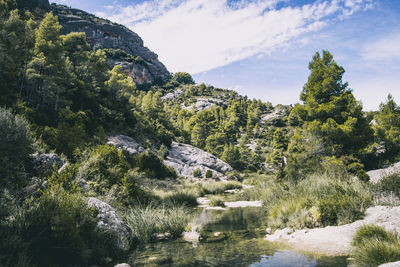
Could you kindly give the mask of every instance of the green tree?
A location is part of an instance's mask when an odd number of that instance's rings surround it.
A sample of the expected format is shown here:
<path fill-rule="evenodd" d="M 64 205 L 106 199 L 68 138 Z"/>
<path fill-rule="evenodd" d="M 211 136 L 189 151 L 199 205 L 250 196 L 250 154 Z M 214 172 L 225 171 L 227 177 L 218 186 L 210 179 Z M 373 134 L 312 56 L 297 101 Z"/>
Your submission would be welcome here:
<path fill-rule="evenodd" d="M 176 82 L 180 84 L 194 84 L 194 81 L 192 77 L 189 73 L 185 72 L 176 72 L 178 73 L 174 73 L 174 75 L 172 77 L 171 81 Z"/>

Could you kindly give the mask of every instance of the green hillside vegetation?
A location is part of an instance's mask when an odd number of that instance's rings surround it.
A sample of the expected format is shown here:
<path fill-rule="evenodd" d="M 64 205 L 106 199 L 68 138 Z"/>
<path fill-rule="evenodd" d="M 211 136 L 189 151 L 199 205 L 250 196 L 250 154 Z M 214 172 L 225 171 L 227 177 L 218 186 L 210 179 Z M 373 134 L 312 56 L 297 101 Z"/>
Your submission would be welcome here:
<path fill-rule="evenodd" d="M 121 50 L 91 48 L 84 33 L 62 34 L 62 27 L 53 13 L 39 14 L 18 10 L 14 0 L 0 0 L 0 237 L 0 266 L 73 266 L 104 265 L 107 257 L 118 259 L 127 253 L 116 246 L 111 233 L 96 227 L 99 220 L 97 210 L 87 205 L 88 197 L 95 197 L 111 205 L 129 227 L 131 249 L 156 240 L 155 234 L 168 232 L 172 238 L 178 238 L 189 222 L 197 197 L 207 194 L 221 195 L 228 189 L 242 190 L 242 182 L 257 185 L 232 197 L 241 200 L 263 200 L 263 212 L 268 218 L 267 224 L 274 228 L 292 227 L 297 228 L 344 224 L 361 218 L 378 194 L 399 194 L 390 187 L 398 184 L 398 174 L 372 187 L 365 171 L 383 166 L 400 159 L 400 109 L 390 94 L 378 111 L 366 113 L 342 78 L 345 71 L 328 51 L 317 52 L 309 64 L 310 75 L 300 94 L 301 103 L 292 106 L 276 105 L 205 84 L 196 84 L 190 74 L 183 72 L 173 74 L 168 82 L 138 87 L 120 66 L 110 67 L 107 58 L 122 57 L 129 62 L 141 63 L 141 58 Z M 209 152 L 231 165 L 235 171 L 232 176 L 239 180 L 228 183 L 204 181 L 194 184 L 177 175 L 174 170 L 163 163 L 172 141 L 189 144 Z M 68 164 L 60 172 L 55 165 L 52 173 L 41 173 L 32 166 L 33 153 L 51 153 L 59 154 Z M 138 156 L 106 144 L 109 135 L 124 134 L 137 140 L 147 150 Z M 357 262 L 365 262 L 365 246 L 357 249 Z M 217 206 L 224 206 L 222 196 L 215 196 L 211 204 Z M 196 105 L 200 101 L 210 103 L 206 108 L 198 109 Z M 212 171 L 207 171 L 206 178 L 214 179 Z M 99 22 L 94 16 L 87 14 L 93 22 Z"/>

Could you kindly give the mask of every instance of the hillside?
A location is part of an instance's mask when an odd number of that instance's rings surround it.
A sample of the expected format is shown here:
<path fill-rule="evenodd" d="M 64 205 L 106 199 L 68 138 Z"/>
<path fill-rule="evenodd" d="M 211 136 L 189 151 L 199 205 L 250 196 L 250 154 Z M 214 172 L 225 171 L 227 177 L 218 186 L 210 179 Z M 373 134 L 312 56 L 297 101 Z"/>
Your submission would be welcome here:
<path fill-rule="evenodd" d="M 366 171 L 384 167 L 400 159 L 400 109 L 390 94 L 378 111 L 366 113 L 342 78 L 345 71 L 328 51 L 316 52 L 309 64 L 310 75 L 304 87 L 299 89 L 300 103 L 293 105 L 277 105 L 243 96 L 234 91 L 196 83 L 188 72 L 171 74 L 137 34 L 123 26 L 70 7 L 52 4 L 45 0 L 16 1 L 0 0 L 0 172 L 0 233 L 4 241 L 0 246 L 0 266 L 111 266 L 129 258 L 131 264 L 147 262 L 147 253 L 158 247 L 148 248 L 147 244 L 164 240 L 173 250 L 180 245 L 171 241 L 188 235 L 191 243 L 184 253 L 188 253 L 201 242 L 211 251 L 215 242 L 233 242 L 232 235 L 259 246 L 271 246 L 256 240 L 268 229 L 290 228 L 297 229 L 346 224 L 362 219 L 368 206 L 399 203 L 398 174 L 394 172 L 373 185 Z M 224 220 L 233 221 L 226 232 L 206 230 L 214 224 L 223 224 Z M 254 214 L 237 214 L 230 208 L 251 206 L 258 209 Z M 178 258 L 156 259 L 171 265 L 184 260 Z M 213 217 L 206 210 L 217 210 L 227 212 Z M 240 230 L 234 227 L 237 218 L 245 225 Z M 220 259 L 211 259 L 212 264 L 227 263 Z M 251 264 L 244 254 L 242 263 Z M 190 264 L 210 264 L 201 260 Z M 198 203 L 202 211 L 199 216 Z"/>

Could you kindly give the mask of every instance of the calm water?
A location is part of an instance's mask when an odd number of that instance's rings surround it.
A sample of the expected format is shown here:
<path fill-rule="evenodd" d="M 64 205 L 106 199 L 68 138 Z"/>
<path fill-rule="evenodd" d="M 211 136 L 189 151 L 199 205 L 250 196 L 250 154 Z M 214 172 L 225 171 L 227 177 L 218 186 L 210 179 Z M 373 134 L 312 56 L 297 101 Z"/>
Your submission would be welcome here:
<path fill-rule="evenodd" d="M 306 255 L 276 245 L 267 241 L 263 240 L 266 220 L 263 216 L 260 208 L 237 208 L 224 211 L 206 210 L 199 211 L 196 217 L 195 221 L 205 226 L 202 229 L 202 236 L 206 237 L 198 244 L 191 244 L 181 239 L 170 241 L 155 243 L 139 248 L 130 256 L 129 263 L 135 266 L 249 266 L 253 267 L 270 266 L 282 267 L 325 266 L 347 266 L 345 257 L 324 257 L 316 259 L 314 256 Z"/>

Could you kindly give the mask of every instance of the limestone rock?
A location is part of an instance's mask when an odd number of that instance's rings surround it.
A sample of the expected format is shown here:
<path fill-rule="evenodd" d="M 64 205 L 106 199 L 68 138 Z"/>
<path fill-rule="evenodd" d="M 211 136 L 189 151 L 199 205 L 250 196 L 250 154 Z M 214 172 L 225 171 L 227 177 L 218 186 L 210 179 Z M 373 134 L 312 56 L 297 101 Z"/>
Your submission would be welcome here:
<path fill-rule="evenodd" d="M 398 162 L 386 168 L 379 169 L 375 170 L 368 171 L 367 174 L 369 175 L 371 184 L 372 183 L 376 183 L 378 182 L 386 175 L 397 172 L 400 172 L 400 162 Z"/>
<path fill-rule="evenodd" d="M 212 107 L 216 105 L 221 106 L 227 106 L 227 102 L 225 100 L 214 98 L 207 97 L 203 97 L 201 98 L 197 98 L 195 104 L 194 102 L 194 106 L 197 112 L 200 111 L 211 108 Z M 188 110 L 192 110 L 192 105 L 186 106 L 182 102 L 182 108 L 184 108 Z"/>
<path fill-rule="evenodd" d="M 63 166 L 63 162 L 60 157 L 60 156 L 54 153 L 40 154 L 37 153 L 32 155 L 32 162 L 34 170 L 40 175 L 49 175 L 52 173 L 53 169 L 53 165 L 55 165 L 57 169 L 61 168 Z"/>
<path fill-rule="evenodd" d="M 131 60 L 124 58 L 109 58 L 109 62 L 111 66 L 119 65 L 123 67 L 127 75 L 131 76 L 136 84 L 141 84 L 152 83 L 158 81 L 165 81 L 170 77 L 170 73 L 162 63 L 158 59 L 157 55 L 144 46 L 143 41 L 137 34 L 124 26 L 97 17 L 81 10 L 70 8 L 60 5 L 52 5 L 51 8 L 54 14 L 58 16 L 60 24 L 63 26 L 63 33 L 67 34 L 71 32 L 82 32 L 86 33 L 87 39 L 90 45 L 94 48 L 121 49 L 134 58 L 139 60 Z"/>
<path fill-rule="evenodd" d="M 130 242 L 130 234 L 128 228 L 117 214 L 115 210 L 111 206 L 104 202 L 96 198 L 90 197 L 88 201 L 88 206 L 95 207 L 98 211 L 98 216 L 99 220 L 98 225 L 99 229 L 105 230 L 110 232 L 114 236 L 115 240 L 115 246 L 122 250 L 126 252 L 129 248 Z"/>
<path fill-rule="evenodd" d="M 193 171 L 200 168 L 203 178 L 207 170 L 211 170 L 213 173 L 213 177 L 223 178 L 225 172 L 233 171 L 233 168 L 227 163 L 219 159 L 213 155 L 207 152 L 200 149 L 187 144 L 173 142 L 169 150 L 169 154 L 164 162 L 167 166 L 174 168 L 177 174 L 181 176 L 193 177 Z"/>
<path fill-rule="evenodd" d="M 130 267 L 130 265 L 126 263 L 120 263 L 122 264 L 118 264 L 113 267 Z"/>
<path fill-rule="evenodd" d="M 122 135 L 115 135 L 117 136 L 112 136 L 108 138 L 108 140 L 107 144 L 109 144 L 121 149 L 128 151 L 129 153 L 138 155 L 143 152 L 145 151 L 143 147 L 132 138 L 128 136 Z"/>
<path fill-rule="evenodd" d="M 264 124 L 270 125 L 279 126 L 283 124 L 283 118 L 288 115 L 288 110 L 284 107 L 276 107 L 271 113 L 265 114 L 261 116 L 260 123 L 266 125 Z"/>
<path fill-rule="evenodd" d="M 398 262 L 392 262 L 383 264 L 378 266 L 379 267 L 400 267 L 400 261 L 396 261 Z"/>

